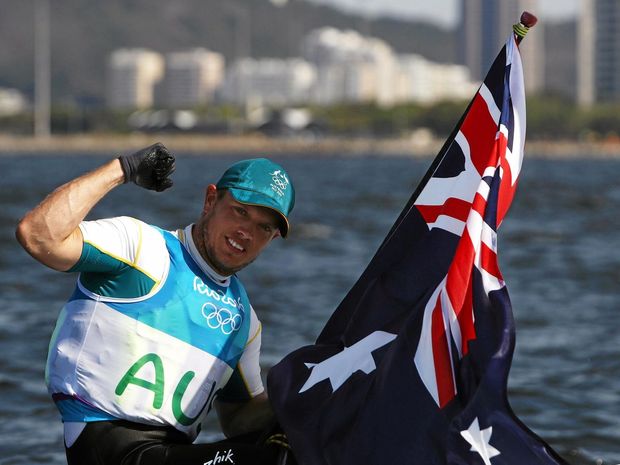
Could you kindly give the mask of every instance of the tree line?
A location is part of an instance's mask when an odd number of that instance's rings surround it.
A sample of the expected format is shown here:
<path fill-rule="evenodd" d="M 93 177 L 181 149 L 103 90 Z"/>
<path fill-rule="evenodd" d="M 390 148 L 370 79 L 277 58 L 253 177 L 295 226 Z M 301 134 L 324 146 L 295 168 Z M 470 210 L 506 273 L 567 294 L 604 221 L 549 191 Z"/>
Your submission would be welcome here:
<path fill-rule="evenodd" d="M 318 136 L 355 137 L 375 137 L 382 138 L 405 137 L 420 129 L 427 130 L 438 138 L 445 138 L 452 130 L 467 107 L 468 101 L 447 101 L 426 105 L 410 103 L 385 108 L 374 104 L 342 104 L 319 107 L 306 107 L 312 117 L 313 126 Z M 172 112 L 168 110 L 155 110 L 151 112 L 159 118 L 157 123 L 150 126 L 138 127 L 134 124 L 136 112 L 112 112 L 101 109 L 85 109 L 57 106 L 52 109 L 51 120 L 52 132 L 56 134 L 103 133 L 123 133 L 139 131 L 162 132 L 170 131 L 202 133 L 249 133 L 259 130 L 259 125 L 250 122 L 245 116 L 245 110 L 239 107 L 215 106 L 191 109 L 197 124 L 190 128 L 176 128 L 172 122 Z M 528 140 L 606 140 L 620 138 L 620 103 L 597 104 L 587 108 L 579 107 L 563 98 L 548 96 L 527 99 L 527 130 Z M 0 132 L 27 135 L 33 132 L 33 120 L 32 111 L 16 115 L 0 117 Z"/>

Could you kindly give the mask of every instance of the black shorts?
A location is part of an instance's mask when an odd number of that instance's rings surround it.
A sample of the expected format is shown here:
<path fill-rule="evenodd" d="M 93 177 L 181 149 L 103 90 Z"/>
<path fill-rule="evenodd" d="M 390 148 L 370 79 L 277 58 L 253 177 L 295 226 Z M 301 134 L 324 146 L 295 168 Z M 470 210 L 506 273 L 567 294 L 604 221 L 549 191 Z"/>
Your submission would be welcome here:
<path fill-rule="evenodd" d="M 192 444 L 185 435 L 171 427 L 159 427 L 139 424 L 121 420 L 101 421 L 88 423 L 74 444 L 66 449 L 68 465 L 241 465 L 275 465 L 281 452 L 279 447 L 256 443 L 260 434 L 251 434 L 208 444 Z"/>

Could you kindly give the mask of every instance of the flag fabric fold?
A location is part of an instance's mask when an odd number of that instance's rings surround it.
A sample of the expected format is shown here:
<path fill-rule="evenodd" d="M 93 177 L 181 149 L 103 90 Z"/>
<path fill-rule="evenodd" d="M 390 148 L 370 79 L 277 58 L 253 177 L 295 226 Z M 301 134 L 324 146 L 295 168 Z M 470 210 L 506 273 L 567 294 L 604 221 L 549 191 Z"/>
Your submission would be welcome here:
<path fill-rule="evenodd" d="M 507 380 L 515 345 L 514 323 L 508 293 L 497 261 L 497 231 L 512 201 L 521 167 L 525 137 L 525 99 L 521 61 L 516 41 L 511 35 L 459 123 L 393 226 L 366 270 L 332 315 L 314 345 L 295 350 L 269 371 L 268 380 L 269 397 L 300 465 L 469 464 L 500 465 L 548 465 L 565 463 L 552 449 L 526 427 L 512 412 L 507 398 Z"/>

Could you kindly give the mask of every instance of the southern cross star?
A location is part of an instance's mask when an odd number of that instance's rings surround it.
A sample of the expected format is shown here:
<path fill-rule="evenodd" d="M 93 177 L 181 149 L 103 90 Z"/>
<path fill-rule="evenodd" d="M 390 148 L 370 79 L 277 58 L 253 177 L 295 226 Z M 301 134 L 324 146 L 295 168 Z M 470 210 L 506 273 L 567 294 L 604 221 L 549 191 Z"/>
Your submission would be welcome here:
<path fill-rule="evenodd" d="M 486 465 L 491 465 L 491 458 L 501 454 L 499 451 L 493 447 L 489 443 L 492 433 L 492 426 L 482 430 L 480 428 L 478 418 L 476 417 L 468 429 L 460 432 L 464 439 L 472 446 L 470 450 L 478 453 Z"/>

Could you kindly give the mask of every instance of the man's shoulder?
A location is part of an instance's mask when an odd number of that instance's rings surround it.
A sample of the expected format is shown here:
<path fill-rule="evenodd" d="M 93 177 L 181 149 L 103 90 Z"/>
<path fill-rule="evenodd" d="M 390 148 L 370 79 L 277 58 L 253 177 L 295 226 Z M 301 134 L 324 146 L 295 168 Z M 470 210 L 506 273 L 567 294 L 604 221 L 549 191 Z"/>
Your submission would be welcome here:
<path fill-rule="evenodd" d="M 132 217 L 122 216 L 121 217 L 107 218 L 90 221 L 83 221 L 80 225 L 83 237 L 84 245 L 81 258 L 73 271 L 114 272 L 130 267 L 151 277 L 155 280 L 160 280 L 167 270 L 169 261 L 165 240 L 161 229 Z"/>
<path fill-rule="evenodd" d="M 124 240 L 144 242 L 145 239 L 162 237 L 165 230 L 157 226 L 136 218 L 128 216 L 117 216 L 119 217 L 103 218 L 94 220 L 82 221 L 79 226 L 84 237 L 84 242 L 95 242 L 100 239 L 101 242 Z"/>

